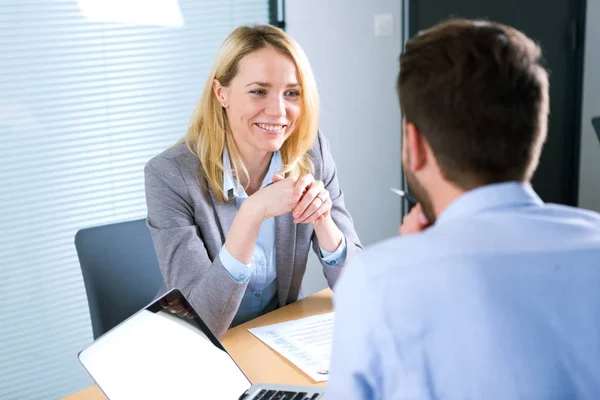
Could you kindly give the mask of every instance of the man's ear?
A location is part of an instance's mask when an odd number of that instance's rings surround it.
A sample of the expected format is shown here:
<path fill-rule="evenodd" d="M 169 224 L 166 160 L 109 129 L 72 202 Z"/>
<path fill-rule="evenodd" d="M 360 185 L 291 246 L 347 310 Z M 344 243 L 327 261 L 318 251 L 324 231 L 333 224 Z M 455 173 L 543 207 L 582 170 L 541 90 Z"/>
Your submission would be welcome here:
<path fill-rule="evenodd" d="M 223 106 L 224 107 L 226 107 L 228 103 L 228 92 L 226 87 L 222 86 L 219 80 L 214 78 L 212 87 L 215 94 L 218 100 Z"/>
<path fill-rule="evenodd" d="M 408 165 L 407 166 L 412 173 L 415 173 L 421 170 L 427 163 L 427 150 L 426 148 L 428 145 L 415 123 L 407 122 L 405 126 L 405 131 L 404 140 L 406 141 L 405 146 L 405 150 L 407 154 Z"/>

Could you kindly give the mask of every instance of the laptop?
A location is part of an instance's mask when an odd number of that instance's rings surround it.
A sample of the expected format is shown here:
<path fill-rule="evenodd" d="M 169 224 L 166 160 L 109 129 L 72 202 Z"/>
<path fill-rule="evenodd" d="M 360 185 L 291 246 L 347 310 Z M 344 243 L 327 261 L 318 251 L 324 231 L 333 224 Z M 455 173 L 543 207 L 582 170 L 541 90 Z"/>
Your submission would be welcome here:
<path fill-rule="evenodd" d="M 283 399 L 302 400 L 320 400 L 325 398 L 324 389 L 319 387 L 266 384 L 252 384 L 206 325 L 197 315 L 179 290 L 173 289 L 103 335 L 79 353 L 80 362 L 109 400 L 150 399 L 166 399 L 279 400 Z M 192 316 L 173 313 L 164 305 L 178 303 L 190 311 Z M 259 368 L 262 360 L 256 359 L 256 364 Z"/>

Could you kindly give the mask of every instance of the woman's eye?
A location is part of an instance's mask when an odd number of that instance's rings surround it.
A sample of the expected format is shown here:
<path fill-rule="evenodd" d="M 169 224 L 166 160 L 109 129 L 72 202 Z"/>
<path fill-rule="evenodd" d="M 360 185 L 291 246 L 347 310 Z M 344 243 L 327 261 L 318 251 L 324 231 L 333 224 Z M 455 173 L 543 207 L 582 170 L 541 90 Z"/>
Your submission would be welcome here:
<path fill-rule="evenodd" d="M 286 96 L 291 97 L 299 97 L 300 95 L 300 93 L 299 92 L 295 90 L 291 90 L 286 92 Z"/>
<path fill-rule="evenodd" d="M 266 95 L 266 91 L 263 89 L 254 89 L 256 90 L 252 90 L 250 93 L 258 95 Z"/>

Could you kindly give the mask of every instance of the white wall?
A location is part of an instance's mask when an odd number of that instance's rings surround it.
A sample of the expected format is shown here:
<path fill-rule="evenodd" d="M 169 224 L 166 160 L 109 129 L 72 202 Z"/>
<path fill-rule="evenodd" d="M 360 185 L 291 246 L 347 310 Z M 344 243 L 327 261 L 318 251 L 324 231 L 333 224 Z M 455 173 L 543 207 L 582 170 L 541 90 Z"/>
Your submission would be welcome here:
<path fill-rule="evenodd" d="M 582 116 L 581 159 L 579 193 L 579 205 L 584 208 L 600 211 L 600 143 L 590 121 L 593 116 L 600 116 L 600 49 L 598 45 L 600 38 L 600 0 L 587 0 L 587 8 L 586 34 L 585 41 L 586 45 L 584 67 L 583 101 Z"/>
<path fill-rule="evenodd" d="M 399 187 L 401 181 L 400 168 L 400 140 L 401 118 L 395 88 L 401 44 L 401 2 L 397 0 L 350 1 L 344 0 L 286 0 L 286 30 L 304 49 L 312 65 L 319 87 L 322 103 L 321 129 L 329 140 L 338 169 L 341 185 L 345 193 L 347 207 L 353 216 L 358 234 L 362 241 L 366 245 L 396 234 L 400 219 L 400 198 L 389 191 L 390 186 Z M 303 288 L 304 295 L 327 287 L 321 269 L 315 257 L 311 256 Z M 374 14 L 392 14 L 394 26 L 390 36 L 374 36 Z"/>

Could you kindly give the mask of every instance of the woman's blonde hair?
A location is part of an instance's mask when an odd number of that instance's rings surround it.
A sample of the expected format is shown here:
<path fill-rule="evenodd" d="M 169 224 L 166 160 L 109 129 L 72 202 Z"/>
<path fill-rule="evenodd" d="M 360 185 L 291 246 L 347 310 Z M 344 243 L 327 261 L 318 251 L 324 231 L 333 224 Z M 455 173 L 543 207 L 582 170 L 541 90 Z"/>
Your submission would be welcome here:
<path fill-rule="evenodd" d="M 232 172 L 238 182 L 249 182 L 249 173 L 232 138 L 225 110 L 221 105 L 213 90 L 214 78 L 227 88 L 236 75 L 240 60 L 248 54 L 270 46 L 292 60 L 296 66 L 301 92 L 302 107 L 298 122 L 294 130 L 284 143 L 280 150 L 283 166 L 282 173 L 286 176 L 296 177 L 313 172 L 313 165 L 306 152 L 312 147 L 317 135 L 319 112 L 319 100 L 316 83 L 309 63 L 303 51 L 297 43 L 281 29 L 270 25 L 257 25 L 237 28 L 226 38 L 220 49 L 209 74 L 201 97 L 193 113 L 185 139 L 188 148 L 199 160 L 199 173 L 204 175 L 208 185 L 220 201 L 227 201 L 223 191 L 223 174 L 225 167 L 222 161 L 222 155 L 226 146 L 230 157 Z"/>

